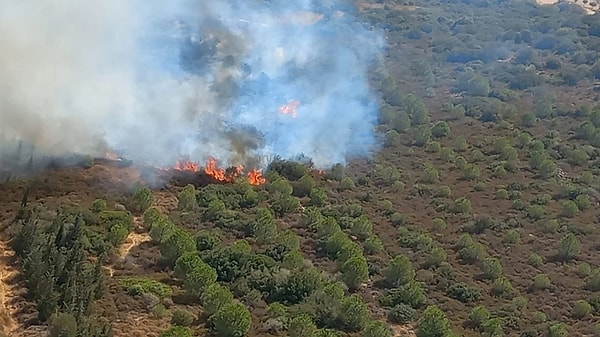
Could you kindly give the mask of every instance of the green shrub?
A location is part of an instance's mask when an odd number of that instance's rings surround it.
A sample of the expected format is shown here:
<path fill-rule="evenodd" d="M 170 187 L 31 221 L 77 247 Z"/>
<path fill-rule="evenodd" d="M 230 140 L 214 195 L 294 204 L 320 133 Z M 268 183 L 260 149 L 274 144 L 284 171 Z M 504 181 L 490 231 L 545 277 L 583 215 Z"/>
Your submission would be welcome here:
<path fill-rule="evenodd" d="M 340 270 L 342 274 L 342 279 L 347 286 L 350 290 L 354 290 L 361 286 L 369 277 L 369 272 L 367 262 L 363 255 L 357 255 L 347 259 L 343 264 Z"/>
<path fill-rule="evenodd" d="M 385 279 L 386 284 L 394 287 L 404 285 L 408 283 L 413 280 L 415 276 L 415 272 L 413 268 L 412 264 L 408 258 L 404 255 L 398 255 L 394 258 L 393 258 L 383 272 Z"/>
<path fill-rule="evenodd" d="M 195 318 L 193 314 L 185 310 L 178 309 L 173 312 L 171 319 L 171 324 L 184 327 L 191 325 Z"/>
<path fill-rule="evenodd" d="M 407 215 L 401 213 L 395 212 L 397 213 L 393 213 L 390 217 L 390 221 L 392 225 L 397 226 L 401 226 L 405 224 L 406 224 L 408 217 Z"/>
<path fill-rule="evenodd" d="M 394 207 L 392 202 L 388 200 L 383 200 L 379 205 L 379 210 L 385 215 L 392 215 L 394 212 Z"/>
<path fill-rule="evenodd" d="M 485 183 L 481 182 L 477 183 L 473 186 L 473 188 L 474 190 L 478 192 L 484 191 L 486 187 Z"/>
<path fill-rule="evenodd" d="M 340 318 L 343 329 L 351 332 L 355 332 L 364 329 L 369 320 L 370 316 L 369 309 L 360 295 L 354 294 L 342 299 L 340 307 Z"/>
<path fill-rule="evenodd" d="M 313 188 L 310 192 L 309 197 L 310 195 L 310 205 L 312 206 L 316 206 L 320 207 L 324 205 L 327 200 L 327 193 L 324 189 L 320 188 Z"/>
<path fill-rule="evenodd" d="M 434 137 L 439 138 L 447 136 L 450 132 L 450 128 L 446 122 L 442 121 L 437 121 L 431 129 L 431 133 Z"/>
<path fill-rule="evenodd" d="M 465 197 L 462 197 L 455 200 L 454 203 L 451 208 L 452 212 L 456 213 L 467 214 L 471 212 L 471 203 L 469 199 Z"/>
<path fill-rule="evenodd" d="M 528 259 L 528 264 L 529 264 L 534 267 L 541 267 L 544 263 L 544 258 L 538 254 L 536 253 L 531 253 Z"/>
<path fill-rule="evenodd" d="M 426 304 L 427 299 L 424 292 L 422 284 L 415 281 L 411 281 L 405 285 L 385 291 L 378 299 L 382 307 L 393 307 L 400 304 L 407 304 L 414 308 L 419 308 Z"/>
<path fill-rule="evenodd" d="M 418 337 L 442 337 L 449 336 L 451 332 L 451 326 L 445 314 L 436 306 L 428 306 L 425 310 L 422 315 L 417 324 L 416 335 Z"/>
<path fill-rule="evenodd" d="M 474 326 L 478 328 L 480 328 L 483 324 L 484 323 L 489 320 L 490 316 L 490 313 L 488 309 L 484 306 L 483 305 L 479 305 L 472 309 L 469 315 L 469 319 Z"/>
<path fill-rule="evenodd" d="M 581 194 L 577 196 L 574 202 L 579 210 L 585 210 L 589 208 L 591 204 L 591 202 L 588 195 L 586 194 Z"/>
<path fill-rule="evenodd" d="M 435 192 L 435 197 L 441 197 L 443 198 L 450 197 L 452 194 L 451 190 L 449 186 L 443 185 L 445 186 L 440 186 L 436 193 Z"/>
<path fill-rule="evenodd" d="M 495 198 L 499 200 L 507 200 L 509 195 L 507 190 L 505 189 L 500 189 L 496 191 L 496 195 Z"/>
<path fill-rule="evenodd" d="M 76 337 L 77 333 L 77 322 L 74 316 L 70 314 L 66 313 L 56 313 L 51 319 L 49 326 L 49 337 Z"/>
<path fill-rule="evenodd" d="M 207 287 L 205 291 L 200 295 L 200 301 L 204 310 L 208 315 L 212 315 L 218 311 L 223 307 L 228 304 L 232 303 L 234 298 L 233 295 L 229 289 L 217 283 L 213 283 Z"/>
<path fill-rule="evenodd" d="M 508 278 L 501 276 L 494 281 L 492 285 L 491 291 L 492 295 L 499 297 L 506 297 L 506 296 L 511 294 L 513 290 L 512 284 Z"/>
<path fill-rule="evenodd" d="M 301 314 L 292 318 L 288 323 L 288 328 L 287 330 L 289 337 L 314 337 L 318 329 L 310 316 L 306 314 Z"/>
<path fill-rule="evenodd" d="M 416 319 L 418 314 L 416 310 L 410 306 L 406 304 L 397 304 L 388 311 L 387 315 L 387 319 L 391 322 L 397 324 L 405 324 L 412 323 Z"/>
<path fill-rule="evenodd" d="M 370 255 L 378 254 L 379 253 L 383 251 L 384 247 L 383 243 L 380 238 L 376 235 L 370 235 L 365 241 L 363 245 L 364 250 L 365 254 Z"/>
<path fill-rule="evenodd" d="M 101 199 L 96 199 L 92 204 L 91 208 L 90 210 L 95 213 L 97 213 L 108 210 L 107 209 L 107 203 L 105 200 Z"/>
<path fill-rule="evenodd" d="M 494 280 L 501 276 L 502 274 L 502 266 L 499 259 L 495 258 L 486 258 L 483 263 L 483 277 L 487 279 Z"/>
<path fill-rule="evenodd" d="M 349 177 L 344 177 L 340 182 L 338 188 L 341 191 L 351 190 L 351 189 L 355 188 L 355 185 L 353 180 Z"/>
<path fill-rule="evenodd" d="M 566 261 L 570 260 L 578 256 L 581 251 L 582 246 L 579 240 L 573 233 L 569 233 L 563 237 L 559 245 L 558 249 L 558 253 L 557 255 L 559 259 Z"/>
<path fill-rule="evenodd" d="M 582 262 L 577 266 L 576 273 L 579 277 L 588 277 L 592 272 L 592 268 L 589 264 L 585 262 Z"/>
<path fill-rule="evenodd" d="M 534 324 L 539 324 L 543 323 L 547 321 L 547 317 L 545 313 L 541 311 L 535 311 L 531 316 L 531 322 Z"/>
<path fill-rule="evenodd" d="M 126 290 L 128 294 L 133 295 L 138 295 L 146 293 L 152 293 L 160 297 L 168 297 L 172 295 L 173 291 L 171 287 L 160 282 L 155 280 L 146 278 L 138 277 L 127 277 L 119 280 L 118 283 Z"/>
<path fill-rule="evenodd" d="M 534 278 L 532 286 L 532 289 L 537 290 L 544 290 L 550 288 L 551 284 L 552 284 L 551 280 L 548 275 L 544 274 L 539 274 L 534 277 Z"/>
<path fill-rule="evenodd" d="M 190 211 L 198 209 L 198 203 L 196 197 L 197 192 L 194 185 L 188 184 L 178 195 L 178 209 L 186 211 Z"/>
<path fill-rule="evenodd" d="M 559 322 L 557 323 L 553 323 L 548 326 L 548 336 L 551 337 L 566 337 L 569 335 L 568 332 L 566 325 L 563 323 Z"/>
<path fill-rule="evenodd" d="M 164 318 L 167 314 L 167 310 L 165 306 L 162 304 L 158 304 L 151 308 L 151 313 L 153 317 L 160 319 Z"/>
<path fill-rule="evenodd" d="M 221 245 L 222 241 L 220 234 L 216 231 L 203 230 L 198 232 L 195 236 L 196 247 L 199 252 L 207 251 L 208 250 L 212 250 Z"/>
<path fill-rule="evenodd" d="M 585 289 L 590 291 L 594 291 L 595 292 L 600 291 L 600 269 L 596 269 L 591 272 L 591 274 L 585 280 Z"/>
<path fill-rule="evenodd" d="M 189 328 L 181 326 L 173 326 L 160 333 L 158 337 L 191 337 L 193 336 L 191 331 Z"/>
<path fill-rule="evenodd" d="M 384 323 L 380 321 L 372 321 L 371 323 L 367 324 L 361 334 L 361 337 L 392 337 L 392 333 L 388 326 Z"/>
<path fill-rule="evenodd" d="M 479 289 L 469 286 L 465 283 L 460 282 L 452 285 L 448 287 L 446 291 L 449 296 L 460 301 L 464 303 L 470 303 L 478 301 L 481 297 L 481 292 Z"/>
<path fill-rule="evenodd" d="M 520 233 L 516 230 L 512 229 L 508 231 L 503 239 L 503 242 L 507 244 L 512 244 L 510 245 L 518 244 L 520 241 Z"/>
<path fill-rule="evenodd" d="M 440 218 L 435 218 L 433 221 L 433 229 L 435 232 L 439 232 L 445 230 L 447 225 L 446 224 L 445 220 Z"/>
<path fill-rule="evenodd" d="M 579 300 L 577 301 L 576 301 L 572 309 L 572 316 L 577 319 L 582 319 L 591 314 L 593 309 L 592 307 L 587 301 L 583 300 Z"/>
<path fill-rule="evenodd" d="M 444 248 L 440 247 L 434 247 L 429 253 L 427 259 L 427 266 L 432 267 L 438 267 L 442 265 L 443 263 L 447 261 L 447 254 Z"/>
<path fill-rule="evenodd" d="M 579 209 L 577 205 L 574 201 L 568 200 L 563 203 L 561 212 L 561 216 L 568 217 L 570 218 L 575 216 L 579 211 Z"/>
<path fill-rule="evenodd" d="M 541 219 L 544 215 L 545 214 L 545 210 L 543 206 L 537 205 L 532 205 L 534 206 L 530 206 L 527 212 L 527 215 L 529 219 L 533 220 L 537 220 Z"/>
<path fill-rule="evenodd" d="M 478 243 L 473 243 L 459 250 L 458 253 L 459 257 L 466 263 L 473 264 L 477 262 L 481 261 L 485 258 L 486 254 L 485 248 L 482 244 Z"/>
<path fill-rule="evenodd" d="M 483 337 L 490 337 L 503 336 L 503 330 L 502 321 L 498 318 L 491 318 L 483 323 L 481 326 L 481 330 L 482 334 Z"/>
<path fill-rule="evenodd" d="M 297 181 L 293 184 L 293 195 L 297 197 L 304 197 L 308 195 L 312 191 L 316 184 L 314 178 L 308 173 L 303 176 Z"/>
<path fill-rule="evenodd" d="M 209 324 L 217 337 L 242 337 L 246 335 L 250 329 L 252 322 L 252 318 L 248 309 L 243 305 L 239 303 L 229 303 L 220 308 L 218 311 L 209 318 Z"/>
<path fill-rule="evenodd" d="M 134 191 L 131 202 L 132 202 L 132 210 L 136 212 L 141 214 L 145 212 L 151 205 L 153 201 L 152 195 L 152 191 L 146 187 L 141 185 L 137 185 Z"/>

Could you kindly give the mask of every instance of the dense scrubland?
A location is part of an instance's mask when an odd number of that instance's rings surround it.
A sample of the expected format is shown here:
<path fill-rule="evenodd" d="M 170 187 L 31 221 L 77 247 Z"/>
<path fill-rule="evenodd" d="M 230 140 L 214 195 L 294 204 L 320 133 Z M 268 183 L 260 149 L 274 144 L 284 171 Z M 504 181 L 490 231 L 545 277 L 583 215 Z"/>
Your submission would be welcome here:
<path fill-rule="evenodd" d="M 386 33 L 386 55 L 374 66 L 371 80 L 381 98 L 378 130 L 382 145 L 370 160 L 359 159 L 321 171 L 312 168 L 310 158 L 274 159 L 264 173 L 267 183 L 254 187 L 243 177 L 230 184 L 186 185 L 151 189 L 141 181 L 131 188 L 125 182 L 139 177 L 132 168 L 92 166 L 86 169 L 54 169 L 26 181 L 8 181 L 1 186 L 3 237 L 17 256 L 3 261 L 19 273 L 4 282 L 25 290 L 13 294 L 5 310 L 19 328 L 7 336 L 18 336 L 31 326 L 48 326 L 49 336 L 292 336 L 419 336 L 600 336 L 600 251 L 598 222 L 600 147 L 600 58 L 600 15 L 586 15 L 581 8 L 565 3 L 542 7 L 528 1 L 465 0 L 461 1 L 380 1 L 360 4 L 362 18 Z"/>

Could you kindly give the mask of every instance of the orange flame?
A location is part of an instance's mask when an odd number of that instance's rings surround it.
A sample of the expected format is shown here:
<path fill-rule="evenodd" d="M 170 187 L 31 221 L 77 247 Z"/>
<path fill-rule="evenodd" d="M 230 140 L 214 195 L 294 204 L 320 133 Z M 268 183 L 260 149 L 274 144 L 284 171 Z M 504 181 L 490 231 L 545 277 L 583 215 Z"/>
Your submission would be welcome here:
<path fill-rule="evenodd" d="M 217 166 L 216 159 L 210 158 L 204 168 L 204 173 L 218 181 L 232 183 L 241 175 L 244 170 L 244 166 L 240 165 L 228 169 L 218 168 Z M 173 167 L 173 169 L 179 171 L 198 172 L 202 171 L 198 163 L 187 160 L 178 160 Z M 249 183 L 252 185 L 260 185 L 266 182 L 266 180 L 258 170 L 251 170 L 247 175 Z M 165 168 L 160 170 L 166 170 Z"/>
<path fill-rule="evenodd" d="M 244 168 L 242 165 L 236 167 L 229 170 L 226 170 L 221 168 L 217 168 L 216 164 L 216 160 L 214 158 L 210 158 L 203 171 L 208 175 L 219 181 L 226 182 L 232 182 L 240 175 Z"/>
<path fill-rule="evenodd" d="M 248 180 L 251 185 L 260 185 L 265 183 L 266 182 L 266 178 L 263 177 L 260 171 L 254 169 L 248 173 Z"/>
<path fill-rule="evenodd" d="M 283 105 L 279 107 L 279 112 L 283 114 L 288 114 L 292 116 L 292 118 L 296 118 L 297 116 L 297 111 L 299 104 L 300 106 L 300 101 L 294 100 L 288 103 Z"/>
<path fill-rule="evenodd" d="M 175 170 L 182 171 L 187 171 L 196 172 L 200 171 L 199 164 L 188 160 L 180 160 L 175 163 L 174 168 Z"/>

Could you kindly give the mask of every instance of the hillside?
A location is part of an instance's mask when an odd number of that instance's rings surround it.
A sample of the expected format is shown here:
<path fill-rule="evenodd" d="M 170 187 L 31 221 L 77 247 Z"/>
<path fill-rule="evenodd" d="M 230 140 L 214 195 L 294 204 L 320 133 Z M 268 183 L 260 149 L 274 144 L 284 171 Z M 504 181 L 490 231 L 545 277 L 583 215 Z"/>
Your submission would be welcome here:
<path fill-rule="evenodd" d="M 600 336 L 600 212 L 600 14 L 588 15 L 578 6 L 562 4 L 538 6 L 534 1 L 442 0 L 434 1 L 362 1 L 357 4 L 362 20 L 385 33 L 386 49 L 380 61 L 372 67 L 370 80 L 380 99 L 377 131 L 382 143 L 371 158 L 355 158 L 322 171 L 313 167 L 310 158 L 274 159 L 264 172 L 243 172 L 238 168 L 222 169 L 215 163 L 190 163 L 169 168 L 155 168 L 106 159 L 52 167 L 24 179 L 8 179 L 0 184 L 0 336 L 14 337 L 29 336 L 160 337 L 215 336 L 357 336 L 366 337 L 509 336 L 532 337 Z"/>

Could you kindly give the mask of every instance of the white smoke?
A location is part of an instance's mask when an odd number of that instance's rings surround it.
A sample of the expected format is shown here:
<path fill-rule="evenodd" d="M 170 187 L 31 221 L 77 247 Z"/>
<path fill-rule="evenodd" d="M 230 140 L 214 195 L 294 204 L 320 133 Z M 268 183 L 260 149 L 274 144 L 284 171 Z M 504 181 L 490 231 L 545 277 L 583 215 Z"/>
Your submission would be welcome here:
<path fill-rule="evenodd" d="M 273 155 L 288 157 L 302 153 L 316 158 L 320 167 L 332 164 L 353 153 L 364 154 L 374 143 L 372 124 L 375 110 L 370 97 L 365 75 L 368 61 L 379 49 L 378 37 L 351 21 L 340 22 L 339 16 L 332 16 L 318 31 L 310 25 L 322 19 L 322 14 L 305 17 L 316 9 L 312 1 L 297 3 L 274 1 L 268 6 L 259 1 L 113 0 L 91 1 L 73 0 L 0 0 L 0 143 L 23 140 L 34 145 L 38 153 L 49 154 L 79 153 L 99 155 L 110 149 L 120 151 L 125 157 L 158 165 L 169 165 L 183 155 L 202 162 L 212 155 L 226 164 L 236 164 L 248 156 Z M 297 121 L 282 119 L 277 113 L 277 104 L 283 104 L 302 95 L 302 110 Z M 306 11 L 300 22 L 287 24 L 298 10 Z M 270 85 L 266 90 L 258 80 L 262 76 L 266 76 Z M 334 35 L 334 40 L 323 42 L 322 32 Z M 334 12 L 333 6 L 321 6 L 317 10 Z M 246 137 L 235 130 L 256 130 Z M 339 47 L 330 45 L 343 37 Z"/>

